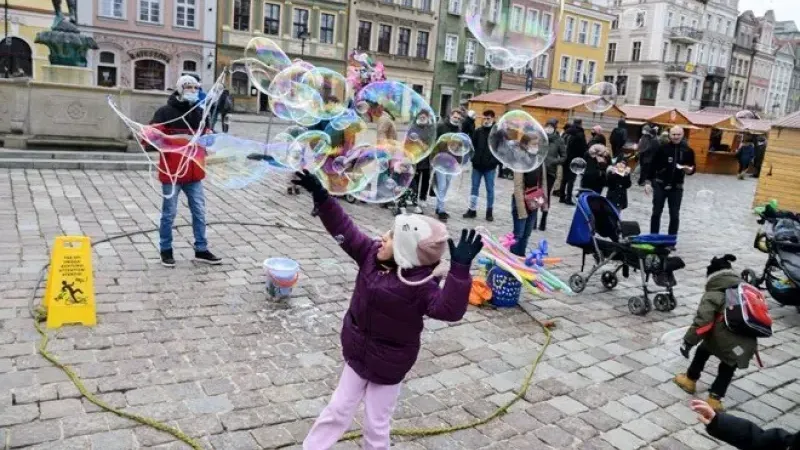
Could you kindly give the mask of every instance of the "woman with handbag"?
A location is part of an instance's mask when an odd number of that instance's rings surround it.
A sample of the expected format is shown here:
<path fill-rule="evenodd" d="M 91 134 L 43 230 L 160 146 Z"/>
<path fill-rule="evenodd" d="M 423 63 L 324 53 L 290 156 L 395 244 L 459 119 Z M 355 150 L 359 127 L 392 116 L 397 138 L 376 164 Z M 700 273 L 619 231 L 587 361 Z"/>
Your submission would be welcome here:
<path fill-rule="evenodd" d="M 538 210 L 546 211 L 548 207 L 548 190 L 546 172 L 546 164 L 542 165 L 531 172 L 523 173 L 515 172 L 513 177 L 514 183 L 514 190 L 512 198 L 512 210 L 513 232 L 516 243 L 509 250 L 514 254 L 524 258 L 529 238 L 537 220 Z"/>

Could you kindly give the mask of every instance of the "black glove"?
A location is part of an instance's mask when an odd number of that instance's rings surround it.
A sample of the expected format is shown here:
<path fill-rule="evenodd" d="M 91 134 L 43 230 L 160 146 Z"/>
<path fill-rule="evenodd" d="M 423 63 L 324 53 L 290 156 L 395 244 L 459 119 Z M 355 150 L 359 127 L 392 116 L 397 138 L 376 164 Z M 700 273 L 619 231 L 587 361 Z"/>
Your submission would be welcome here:
<path fill-rule="evenodd" d="M 328 198 L 329 194 L 318 178 L 307 170 L 303 170 L 302 172 L 299 171 L 295 172 L 296 179 L 290 180 L 294 184 L 300 186 L 312 194 L 312 197 L 315 203 L 322 203 Z"/>
<path fill-rule="evenodd" d="M 458 246 L 454 245 L 454 241 L 450 238 L 448 241 L 452 261 L 458 263 L 466 265 L 470 265 L 473 259 L 476 257 L 483 247 L 482 239 L 480 235 L 478 235 L 474 229 L 469 231 L 469 235 L 465 228 L 462 232 Z"/>
<path fill-rule="evenodd" d="M 689 359 L 690 354 L 690 350 L 694 346 L 688 343 L 689 342 L 684 341 L 680 348 L 680 353 L 687 359 Z"/>

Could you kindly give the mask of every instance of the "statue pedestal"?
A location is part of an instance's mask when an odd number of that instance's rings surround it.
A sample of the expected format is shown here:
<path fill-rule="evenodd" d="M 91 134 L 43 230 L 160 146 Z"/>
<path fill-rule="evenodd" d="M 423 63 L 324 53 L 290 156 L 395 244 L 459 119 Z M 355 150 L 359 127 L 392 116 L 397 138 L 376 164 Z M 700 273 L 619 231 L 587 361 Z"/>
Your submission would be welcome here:
<path fill-rule="evenodd" d="M 42 72 L 43 75 L 42 80 L 46 82 L 64 84 L 86 86 L 94 86 L 93 74 L 93 70 L 88 68 L 57 65 L 42 65 Z"/>

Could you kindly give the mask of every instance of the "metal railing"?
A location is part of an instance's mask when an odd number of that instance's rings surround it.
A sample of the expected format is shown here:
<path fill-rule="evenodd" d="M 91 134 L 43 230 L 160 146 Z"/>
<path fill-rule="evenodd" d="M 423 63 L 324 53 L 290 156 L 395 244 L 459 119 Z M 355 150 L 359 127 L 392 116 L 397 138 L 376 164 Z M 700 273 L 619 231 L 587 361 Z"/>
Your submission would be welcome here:
<path fill-rule="evenodd" d="M 704 35 L 703 31 L 689 26 L 680 26 L 676 27 L 673 27 L 670 29 L 671 33 L 671 37 L 676 38 L 682 38 L 700 41 L 702 40 Z"/>

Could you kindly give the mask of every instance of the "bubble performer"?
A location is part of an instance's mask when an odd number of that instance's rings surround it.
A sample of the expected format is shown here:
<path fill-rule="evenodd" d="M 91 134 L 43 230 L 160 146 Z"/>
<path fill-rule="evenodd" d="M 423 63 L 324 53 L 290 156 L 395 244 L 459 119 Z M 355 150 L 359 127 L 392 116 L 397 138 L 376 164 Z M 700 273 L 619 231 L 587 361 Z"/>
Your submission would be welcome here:
<path fill-rule="evenodd" d="M 390 421 L 400 393 L 401 383 L 418 357 L 424 316 L 454 322 L 460 320 L 466 312 L 472 281 L 470 265 L 483 247 L 481 237 L 474 231 L 464 230 L 457 245 L 448 238 L 446 227 L 441 223 L 422 215 L 402 214 L 395 218 L 394 227 L 378 241 L 361 232 L 336 201 L 330 196 L 315 175 L 305 171 L 296 173 L 295 183 L 310 192 L 322 223 L 332 236 L 342 236 L 341 247 L 359 267 L 356 283 L 344 321 L 341 336 L 345 364 L 339 383 L 328 405 L 321 413 L 304 440 L 303 448 L 309 450 L 330 449 L 349 428 L 360 403 L 365 402 L 364 448 L 389 448 Z M 451 265 L 446 275 L 443 287 L 439 287 L 441 272 L 437 270 L 449 243 Z"/>

